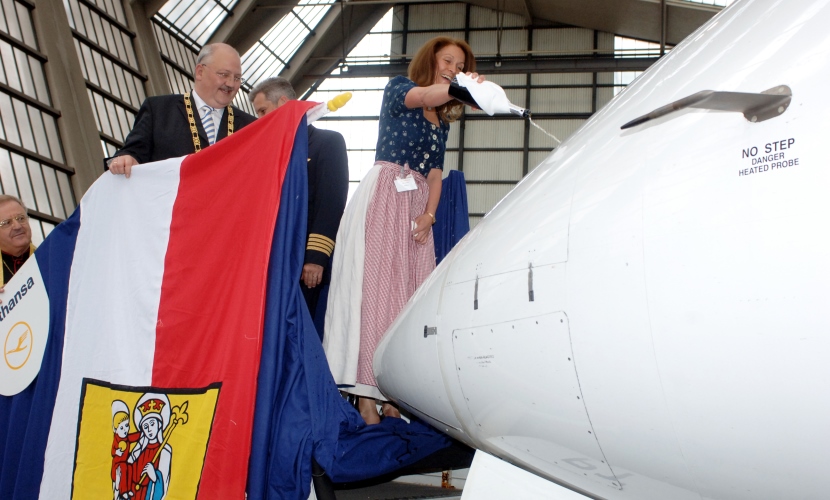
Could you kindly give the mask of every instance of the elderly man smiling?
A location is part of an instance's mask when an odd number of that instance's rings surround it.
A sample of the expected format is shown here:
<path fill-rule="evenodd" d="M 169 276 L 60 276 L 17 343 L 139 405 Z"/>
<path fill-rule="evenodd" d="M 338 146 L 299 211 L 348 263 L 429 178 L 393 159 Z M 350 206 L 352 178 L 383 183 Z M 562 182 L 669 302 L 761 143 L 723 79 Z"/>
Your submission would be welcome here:
<path fill-rule="evenodd" d="M 3 271 L 3 281 L 0 287 L 4 286 L 26 261 L 35 250 L 35 246 L 31 244 L 32 234 L 26 208 L 18 198 L 10 195 L 0 195 L 0 249 L 2 253 Z"/>
<path fill-rule="evenodd" d="M 130 175 L 132 167 L 137 164 L 179 157 L 199 151 L 230 135 L 254 121 L 254 117 L 231 104 L 244 80 L 241 73 L 241 63 L 239 53 L 229 45 L 221 43 L 205 45 L 197 57 L 193 74 L 195 82 L 192 91 L 187 93 L 150 97 L 145 100 L 136 116 L 133 128 L 125 140 L 124 146 L 106 163 L 112 173 Z"/>

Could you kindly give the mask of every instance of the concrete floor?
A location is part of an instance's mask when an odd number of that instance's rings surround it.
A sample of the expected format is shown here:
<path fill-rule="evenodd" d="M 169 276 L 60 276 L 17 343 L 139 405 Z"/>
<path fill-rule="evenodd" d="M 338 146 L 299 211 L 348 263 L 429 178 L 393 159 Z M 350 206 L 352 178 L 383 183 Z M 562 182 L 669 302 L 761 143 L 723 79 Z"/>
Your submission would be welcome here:
<path fill-rule="evenodd" d="M 425 499 L 460 500 L 461 496 L 461 490 L 457 489 L 446 489 L 440 487 L 416 484 L 412 484 L 394 481 L 367 487 L 344 490 L 336 490 L 336 496 L 337 500 L 398 500 Z"/>
<path fill-rule="evenodd" d="M 465 468 L 452 470 L 445 475 L 438 471 L 407 475 L 396 478 L 390 481 L 370 482 L 351 485 L 343 484 L 335 486 L 336 500 L 398 500 L 423 499 L 460 500 L 469 469 Z"/>

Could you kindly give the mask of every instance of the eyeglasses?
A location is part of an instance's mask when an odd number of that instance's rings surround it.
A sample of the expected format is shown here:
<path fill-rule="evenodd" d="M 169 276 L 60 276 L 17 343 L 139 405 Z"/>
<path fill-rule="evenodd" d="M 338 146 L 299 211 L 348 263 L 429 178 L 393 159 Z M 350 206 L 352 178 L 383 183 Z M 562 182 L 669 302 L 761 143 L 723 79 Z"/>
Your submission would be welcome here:
<path fill-rule="evenodd" d="M 21 225 L 28 225 L 28 216 L 23 214 L 18 215 L 9 219 L 0 220 L 0 228 L 4 228 L 11 225 L 13 221 L 17 222 Z"/>
<path fill-rule="evenodd" d="M 226 71 L 218 71 L 214 70 L 208 66 L 204 65 L 224 80 L 231 80 L 236 83 L 242 84 L 247 80 L 240 75 L 234 75 Z"/>

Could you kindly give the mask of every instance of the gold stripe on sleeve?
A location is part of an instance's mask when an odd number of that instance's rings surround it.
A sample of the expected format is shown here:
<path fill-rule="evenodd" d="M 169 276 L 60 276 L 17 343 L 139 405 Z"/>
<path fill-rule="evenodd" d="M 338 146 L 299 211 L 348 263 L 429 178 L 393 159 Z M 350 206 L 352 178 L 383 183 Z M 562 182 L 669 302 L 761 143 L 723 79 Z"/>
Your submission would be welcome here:
<path fill-rule="evenodd" d="M 310 234 L 307 244 L 307 249 L 311 249 L 320 251 L 330 256 L 332 254 L 334 247 L 334 241 L 322 235 L 316 234 Z"/>
<path fill-rule="evenodd" d="M 308 250 L 314 250 L 323 253 L 328 256 L 331 256 L 332 250 L 332 249 L 325 247 L 320 246 L 309 243 L 306 248 Z"/>

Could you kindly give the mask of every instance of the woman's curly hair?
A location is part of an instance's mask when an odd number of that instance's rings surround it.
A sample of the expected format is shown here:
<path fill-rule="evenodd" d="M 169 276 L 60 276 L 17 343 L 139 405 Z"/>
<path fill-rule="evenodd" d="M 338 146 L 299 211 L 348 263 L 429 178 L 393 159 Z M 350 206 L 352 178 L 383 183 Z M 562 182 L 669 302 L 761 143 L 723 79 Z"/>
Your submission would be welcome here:
<path fill-rule="evenodd" d="M 434 82 L 437 69 L 436 55 L 440 50 L 449 45 L 454 45 L 458 47 L 464 52 L 465 60 L 462 72 L 474 72 L 476 67 L 475 57 L 470 47 L 465 41 L 442 36 L 431 39 L 420 48 L 413 58 L 408 68 L 408 78 L 419 86 L 431 86 Z M 437 107 L 436 111 L 442 120 L 448 123 L 457 120 L 462 114 L 464 105 L 455 99 Z"/>

